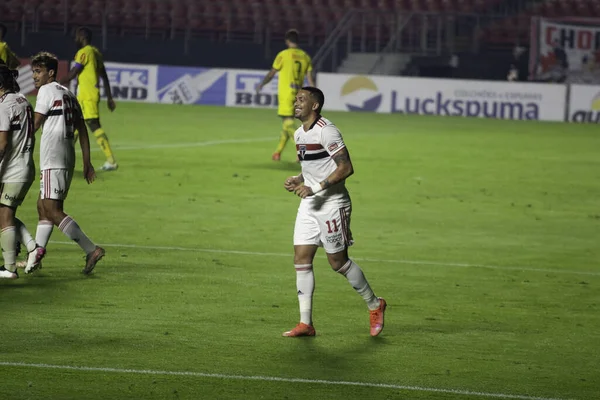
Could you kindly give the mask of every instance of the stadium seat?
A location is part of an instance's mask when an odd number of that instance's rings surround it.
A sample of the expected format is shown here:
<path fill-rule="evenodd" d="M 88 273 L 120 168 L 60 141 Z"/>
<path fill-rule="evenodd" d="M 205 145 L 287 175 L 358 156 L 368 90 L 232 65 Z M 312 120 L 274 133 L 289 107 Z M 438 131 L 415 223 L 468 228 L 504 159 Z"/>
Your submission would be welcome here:
<path fill-rule="evenodd" d="M 170 17 L 170 4 L 165 1 L 155 1 L 149 3 L 149 26 L 150 30 L 157 29 L 163 31 L 170 28 L 171 24 Z"/>
<path fill-rule="evenodd" d="M 59 3 L 57 4 L 53 2 L 48 1 L 40 4 L 37 10 L 37 16 L 39 25 L 49 28 L 61 26 L 65 26 L 68 22 L 67 9 L 63 3 Z"/>
<path fill-rule="evenodd" d="M 174 36 L 178 32 L 184 31 L 186 27 L 186 23 L 188 11 L 188 9 L 183 1 L 174 1 L 171 3 L 170 18 L 171 27 L 170 25 L 171 35 Z"/>
<path fill-rule="evenodd" d="M 13 0 L 8 0 L 7 2 L 0 5 L 0 17 L 1 15 L 0 21 L 11 22 L 19 22 L 21 19 L 27 6 L 22 4 L 22 2 Z"/>
<path fill-rule="evenodd" d="M 99 0 L 93 0 L 89 5 L 89 13 L 92 20 L 96 22 L 95 25 L 101 25 L 104 15 L 106 11 L 106 2 Z"/>

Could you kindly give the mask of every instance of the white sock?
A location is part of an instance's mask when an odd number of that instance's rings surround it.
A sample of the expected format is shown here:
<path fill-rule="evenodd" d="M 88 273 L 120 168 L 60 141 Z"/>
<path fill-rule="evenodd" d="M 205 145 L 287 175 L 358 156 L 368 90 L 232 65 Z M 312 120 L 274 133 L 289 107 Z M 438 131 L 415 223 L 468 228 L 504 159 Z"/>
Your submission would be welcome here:
<path fill-rule="evenodd" d="M 15 217 L 17 236 L 18 240 L 24 245 L 26 246 L 28 252 L 34 251 L 37 245 L 31 234 L 27 229 L 23 222 L 16 218 Z"/>
<path fill-rule="evenodd" d="M 12 272 L 16 271 L 16 230 L 15 226 L 10 226 L 3 229 L 0 234 L 0 242 L 2 249 L 2 254 L 4 261 L 4 268 Z"/>
<path fill-rule="evenodd" d="M 66 216 L 59 225 L 59 229 L 68 237 L 79 245 L 84 251 L 87 255 L 95 250 L 96 246 L 85 234 L 81 229 L 75 220 L 73 220 L 70 216 Z"/>
<path fill-rule="evenodd" d="M 312 301 L 315 285 L 314 273 L 312 264 L 302 264 L 296 265 L 295 263 L 297 289 L 300 313 L 300 322 L 310 325 L 312 325 Z"/>
<path fill-rule="evenodd" d="M 364 275 L 362 270 L 353 260 L 348 260 L 348 262 L 341 267 L 337 272 L 345 276 L 354 289 L 361 295 L 367 304 L 369 310 L 374 310 L 380 307 L 379 299 L 375 295 Z"/>
<path fill-rule="evenodd" d="M 52 222 L 47 220 L 40 220 L 37 225 L 36 234 L 35 240 L 38 246 L 46 248 L 54 226 Z"/>

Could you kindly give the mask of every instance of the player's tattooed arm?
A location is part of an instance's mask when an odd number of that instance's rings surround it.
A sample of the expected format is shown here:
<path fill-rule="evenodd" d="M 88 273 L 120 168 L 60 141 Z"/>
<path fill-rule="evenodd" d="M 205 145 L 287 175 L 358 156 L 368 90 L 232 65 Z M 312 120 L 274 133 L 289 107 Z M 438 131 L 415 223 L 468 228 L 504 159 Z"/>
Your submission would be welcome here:
<path fill-rule="evenodd" d="M 348 150 L 344 147 L 332 156 L 333 159 L 337 166 L 336 170 L 320 183 L 322 189 L 326 189 L 344 180 L 350 176 L 354 173 L 352 162 L 351 162 Z"/>

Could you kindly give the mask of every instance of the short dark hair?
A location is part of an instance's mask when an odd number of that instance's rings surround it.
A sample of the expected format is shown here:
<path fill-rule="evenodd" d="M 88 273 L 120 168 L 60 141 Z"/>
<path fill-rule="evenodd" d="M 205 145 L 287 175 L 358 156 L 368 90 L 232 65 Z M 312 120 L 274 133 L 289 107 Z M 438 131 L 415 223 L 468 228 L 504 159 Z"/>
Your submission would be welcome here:
<path fill-rule="evenodd" d="M 297 44 L 299 40 L 299 35 L 298 31 L 294 29 L 291 29 L 287 31 L 285 35 L 285 40 L 286 40 L 292 43 Z"/>
<path fill-rule="evenodd" d="M 31 62 L 31 66 L 36 66 L 47 67 L 48 71 L 53 70 L 55 71 L 55 77 L 58 72 L 58 58 L 54 54 L 47 52 L 40 52 L 32 57 Z"/>
<path fill-rule="evenodd" d="M 0 64 L 0 87 L 7 91 L 18 92 L 21 90 L 17 82 L 18 72 L 17 70 L 12 70 L 8 68 L 5 64 Z"/>
<path fill-rule="evenodd" d="M 89 28 L 85 27 L 81 27 L 77 28 L 76 32 L 81 34 L 88 43 L 91 43 L 92 39 L 92 32 Z"/>
<path fill-rule="evenodd" d="M 319 103 L 319 107 L 316 113 L 320 113 L 323 107 L 325 99 L 324 97 L 324 93 L 319 89 L 315 87 L 310 86 L 306 86 L 301 89 L 310 93 L 310 97 L 316 102 Z"/>
<path fill-rule="evenodd" d="M 8 30 L 6 25 L 0 23 L 0 38 L 4 38 L 5 37 Z"/>

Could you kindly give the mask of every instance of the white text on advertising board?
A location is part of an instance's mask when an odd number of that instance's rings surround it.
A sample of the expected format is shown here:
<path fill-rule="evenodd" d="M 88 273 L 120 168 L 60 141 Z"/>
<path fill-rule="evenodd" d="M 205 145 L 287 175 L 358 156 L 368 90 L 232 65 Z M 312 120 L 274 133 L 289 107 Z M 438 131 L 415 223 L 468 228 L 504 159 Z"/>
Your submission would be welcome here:
<path fill-rule="evenodd" d="M 107 67 L 107 73 L 111 86 L 113 97 L 116 99 L 139 100 L 145 100 L 148 96 L 149 72 L 147 69 L 124 68 L 115 68 Z"/>

